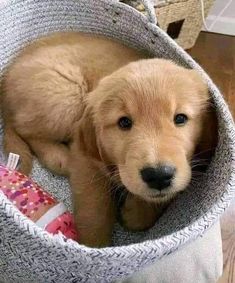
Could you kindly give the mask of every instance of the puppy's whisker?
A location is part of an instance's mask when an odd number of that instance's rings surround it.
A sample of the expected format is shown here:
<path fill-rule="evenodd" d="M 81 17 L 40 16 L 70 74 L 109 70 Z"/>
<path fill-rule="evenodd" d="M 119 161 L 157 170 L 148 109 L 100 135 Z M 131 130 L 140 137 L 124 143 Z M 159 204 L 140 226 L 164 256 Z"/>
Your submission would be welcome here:
<path fill-rule="evenodd" d="M 201 155 L 201 154 L 210 152 L 216 148 L 212 147 L 210 148 L 209 148 L 205 150 L 199 152 L 195 154 L 194 154 L 192 159 L 194 160 L 195 157 L 196 159 L 196 157 Z"/>
<path fill-rule="evenodd" d="M 209 162 L 209 159 L 205 158 L 204 159 L 202 158 L 198 159 L 195 159 L 191 160 L 191 164 L 202 162 Z"/>
<path fill-rule="evenodd" d="M 206 173 L 197 172 L 196 171 L 194 175 L 193 173 L 191 180 L 196 180 L 196 181 L 200 178 L 206 175 Z"/>
<path fill-rule="evenodd" d="M 206 164 L 207 165 L 211 162 L 204 160 L 206 161 L 201 160 L 200 161 L 191 163 L 192 166 L 197 165 L 205 165 Z"/>
<path fill-rule="evenodd" d="M 198 158 L 191 160 L 191 163 L 196 163 L 200 161 L 209 161 L 209 159 L 207 158 Z"/>
<path fill-rule="evenodd" d="M 103 178 L 102 176 L 97 176 L 96 178 L 96 175 L 92 177 L 90 181 L 90 184 L 94 183 L 94 182 L 99 180 Z"/>
<path fill-rule="evenodd" d="M 200 171 L 200 167 L 208 165 L 209 164 L 196 164 L 198 165 L 191 166 L 192 173 L 193 171 L 197 171 L 198 170 L 194 170 L 198 168 L 199 173 Z M 202 167 L 201 170 L 202 172 Z"/>
<path fill-rule="evenodd" d="M 106 170 L 105 169 L 107 170 L 107 167 L 114 166 L 115 166 L 117 165 L 112 164 L 113 165 L 109 164 L 108 166 L 104 166 L 100 168 L 98 172 L 96 172 L 96 173 L 93 177 L 91 181 L 91 184 L 95 179 L 96 181 L 99 179 L 94 177 L 98 174 L 101 174 L 100 178 L 107 178 L 107 177 L 111 179 L 115 180 L 115 178 L 119 177 L 119 173 L 118 169 L 116 169 L 113 171 L 111 171 L 111 172 L 108 176 L 103 173 L 102 174 L 102 170 Z M 120 167 L 126 168 L 125 167 L 125 165 L 118 165 Z"/>
<path fill-rule="evenodd" d="M 113 196 L 115 200 L 116 197 L 117 192 L 118 194 L 118 188 L 116 185 L 115 187 L 113 186 L 109 188 L 108 190 Z"/>
<path fill-rule="evenodd" d="M 115 175 L 110 176 L 110 179 L 115 181 L 116 180 L 118 179 L 116 178 L 120 178 L 119 174 L 115 174 Z"/>
<path fill-rule="evenodd" d="M 193 170 L 192 172 L 192 176 L 199 175 L 205 175 L 206 173 L 199 170 Z"/>
<path fill-rule="evenodd" d="M 100 181 L 103 179 L 106 179 L 106 176 L 104 175 L 99 175 L 101 176 L 93 177 L 89 183 L 90 184 Z"/>
<path fill-rule="evenodd" d="M 97 176 L 97 177 L 95 176 L 99 174 L 99 172 L 98 172 L 95 174 L 94 175 L 91 179 L 90 181 L 81 183 L 79 184 L 84 185 L 90 185 L 95 183 L 96 182 L 107 179 L 108 178 L 104 175 L 101 175 Z"/>
<path fill-rule="evenodd" d="M 194 184 L 194 185 L 198 183 L 200 180 L 201 177 L 202 179 L 203 175 L 200 176 L 195 176 L 195 177 L 191 179 L 190 184 Z"/>
<path fill-rule="evenodd" d="M 122 201 L 123 197 L 126 197 L 127 198 L 129 194 L 129 193 L 130 192 L 126 191 L 123 190 L 120 195 L 117 201 L 117 205 L 119 205 Z"/>
<path fill-rule="evenodd" d="M 206 166 L 210 164 L 208 163 L 210 163 L 208 159 L 198 159 L 196 160 L 192 160 L 191 163 L 191 170 L 194 171 L 195 169 L 196 168 L 202 166 Z"/>
<path fill-rule="evenodd" d="M 199 163 L 197 164 L 191 165 L 192 172 L 195 168 L 202 166 L 206 166 L 210 164 L 208 163 Z"/>

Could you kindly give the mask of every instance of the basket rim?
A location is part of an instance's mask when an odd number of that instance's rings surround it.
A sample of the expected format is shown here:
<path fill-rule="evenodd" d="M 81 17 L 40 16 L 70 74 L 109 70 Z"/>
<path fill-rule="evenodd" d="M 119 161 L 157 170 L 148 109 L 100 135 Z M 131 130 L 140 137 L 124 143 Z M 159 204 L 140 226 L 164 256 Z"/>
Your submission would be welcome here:
<path fill-rule="evenodd" d="M 112 257 L 117 259 L 120 254 L 129 252 L 129 255 L 135 256 L 137 250 L 144 253 L 155 254 L 159 249 L 159 245 L 165 246 L 162 243 L 176 237 L 176 236 L 181 238 L 181 246 L 194 239 L 200 236 L 216 222 L 226 207 L 228 207 L 230 200 L 235 193 L 230 189 L 235 186 L 235 165 L 233 161 L 231 165 L 231 172 L 232 170 L 228 184 L 228 190 L 224 193 L 224 197 L 202 216 L 188 226 L 180 230 L 159 239 L 143 241 L 144 242 L 120 246 L 108 247 L 100 249 L 85 247 L 76 242 L 69 240 L 65 241 L 63 237 L 59 235 L 52 235 L 38 227 L 31 221 L 18 211 L 16 207 L 0 192 L 0 203 L 6 214 L 9 219 L 14 222 L 23 233 L 29 233 L 34 235 L 35 240 L 41 240 L 49 249 L 56 245 L 60 246 L 62 248 L 67 248 L 71 252 L 83 252 L 87 257 L 95 252 L 104 256 L 111 257 L 111 250 L 113 254 Z M 227 135 L 231 142 L 235 136 L 235 130 L 232 116 L 224 100 L 217 87 L 213 83 L 209 77 L 205 72 L 190 56 L 162 31 L 155 25 L 151 23 L 148 23 L 148 27 L 153 33 L 157 33 L 160 38 L 168 44 L 170 43 L 175 49 L 175 51 L 182 60 L 189 62 L 190 67 L 197 69 L 207 81 L 211 90 L 213 90 L 221 104 L 220 109 L 216 109 L 220 111 L 224 118 L 224 123 L 228 124 Z M 141 19 L 145 25 L 146 23 L 145 16 L 131 8 L 127 6 L 122 5 L 121 8 Z M 171 241 L 171 247 L 163 248 L 159 258 L 163 257 L 166 251 L 171 250 L 172 253 L 178 246 L 178 242 Z M 114 6 L 119 5 L 115 0 L 98 0 L 101 2 Z M 235 160 L 235 147 L 231 143 L 229 149 L 231 153 L 233 160 Z M 8 4 L 17 3 L 29 2 L 33 0 L 10 0 Z M 190 231 L 194 230 L 197 226 L 196 232 L 193 237 Z M 197 225 L 200 223 L 205 223 L 205 219 L 207 222 L 207 227 L 204 225 Z M 1 12 L 4 12 L 4 6 L 3 8 Z M 224 112 L 222 113 L 222 107 Z"/>

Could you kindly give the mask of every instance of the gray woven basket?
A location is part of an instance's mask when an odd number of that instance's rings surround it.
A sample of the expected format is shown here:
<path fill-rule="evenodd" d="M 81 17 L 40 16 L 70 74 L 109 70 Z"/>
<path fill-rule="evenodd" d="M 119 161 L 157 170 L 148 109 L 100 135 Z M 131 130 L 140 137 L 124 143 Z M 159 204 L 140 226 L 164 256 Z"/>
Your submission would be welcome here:
<path fill-rule="evenodd" d="M 74 30 L 106 35 L 136 48 L 147 50 L 157 57 L 170 58 L 185 66 L 198 69 L 207 82 L 218 113 L 219 127 L 219 142 L 215 156 L 205 176 L 181 195 L 177 199 L 152 229 L 145 233 L 128 233 L 124 231 L 117 225 L 113 238 L 113 247 L 102 249 L 90 249 L 70 240 L 65 240 L 61 235 L 53 236 L 42 230 L 21 214 L 4 196 L 0 193 L 0 281 L 7 282 L 38 283 L 59 282 L 111 282 L 119 278 L 124 277 L 168 255 L 184 244 L 202 235 L 217 220 L 229 203 L 234 194 L 235 189 L 234 184 L 234 143 L 235 139 L 234 124 L 231 116 L 222 96 L 216 87 L 202 69 L 172 40 L 154 24 L 154 17 L 147 18 L 132 8 L 113 0 L 15 0 L 9 1 L 5 0 L 0 6 L 0 74 L 24 45 L 37 38 L 52 32 Z M 54 176 L 42 168 L 36 161 L 32 176 L 36 181 L 69 206 L 70 198 L 67 180 Z M 4 163 L 3 153 L 0 157 Z"/>

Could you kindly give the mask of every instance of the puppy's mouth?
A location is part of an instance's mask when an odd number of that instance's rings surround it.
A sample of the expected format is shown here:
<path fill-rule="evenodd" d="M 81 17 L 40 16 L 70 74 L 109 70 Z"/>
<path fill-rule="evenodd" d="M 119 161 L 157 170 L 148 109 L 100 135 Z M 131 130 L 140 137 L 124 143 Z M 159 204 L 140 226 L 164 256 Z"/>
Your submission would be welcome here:
<path fill-rule="evenodd" d="M 160 193 L 156 195 L 153 195 L 150 197 L 154 199 L 159 198 L 163 198 L 167 196 L 167 194 L 165 193 Z"/>
<path fill-rule="evenodd" d="M 169 194 L 165 193 L 164 194 L 162 193 L 158 193 L 160 194 L 150 195 L 146 197 L 151 201 L 156 202 L 160 201 L 158 202 L 161 202 L 165 200 L 169 199 L 170 194 L 168 193 Z"/>
<path fill-rule="evenodd" d="M 146 197 L 149 201 L 156 202 L 163 202 L 173 198 L 177 193 L 178 192 L 167 191 L 169 192 L 157 192 L 153 194 L 153 193 L 146 195 Z"/>

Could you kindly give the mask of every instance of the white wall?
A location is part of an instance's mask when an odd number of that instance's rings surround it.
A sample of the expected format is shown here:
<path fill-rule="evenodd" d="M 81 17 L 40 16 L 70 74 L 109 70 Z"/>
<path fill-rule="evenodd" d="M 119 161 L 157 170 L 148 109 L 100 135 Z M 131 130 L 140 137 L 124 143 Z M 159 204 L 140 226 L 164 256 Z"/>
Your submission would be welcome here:
<path fill-rule="evenodd" d="M 219 17 L 217 22 L 214 26 L 211 32 L 215 32 L 224 34 L 233 35 L 235 36 L 235 0 L 232 0 L 232 2 L 228 8 L 225 11 L 222 16 Z M 213 6 L 210 11 L 209 15 L 206 21 L 208 27 L 209 26 L 210 26 L 213 21 L 220 12 L 226 5 L 226 4 L 231 1 L 227 0 L 216 0 Z"/>

